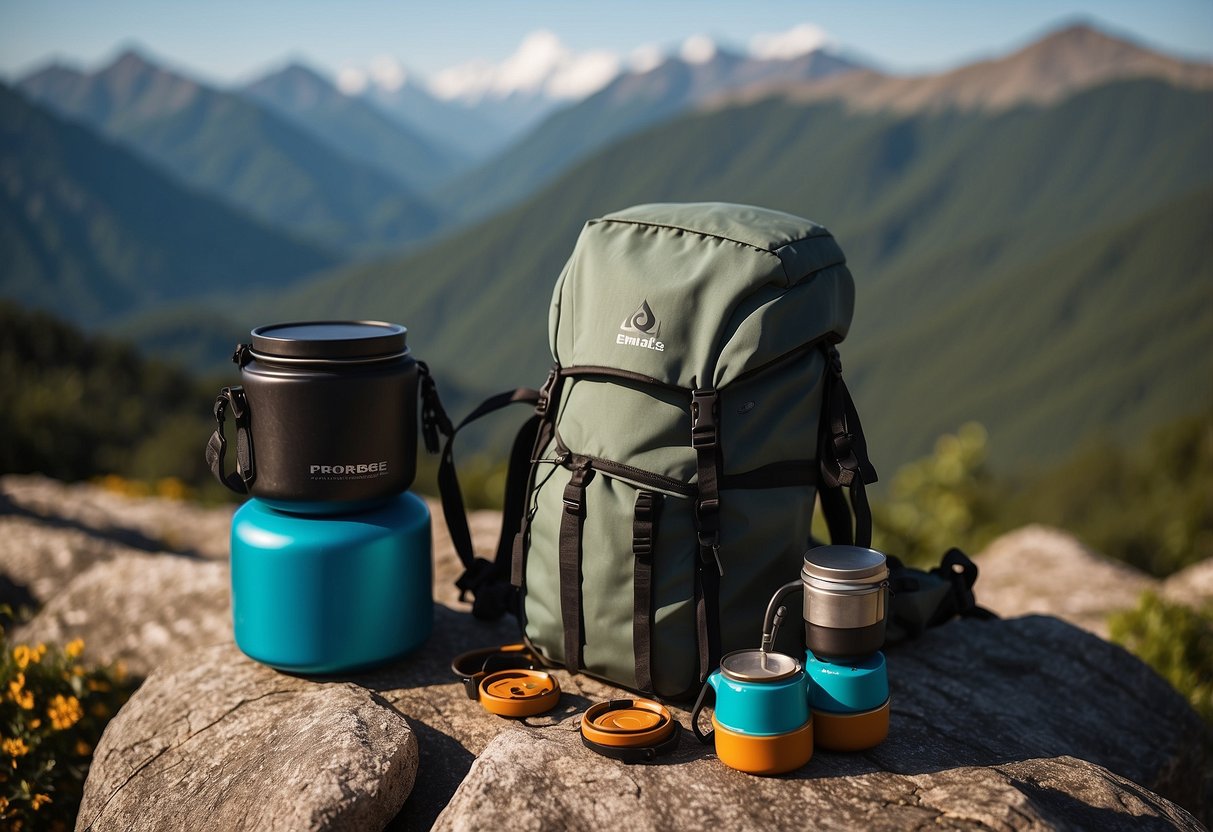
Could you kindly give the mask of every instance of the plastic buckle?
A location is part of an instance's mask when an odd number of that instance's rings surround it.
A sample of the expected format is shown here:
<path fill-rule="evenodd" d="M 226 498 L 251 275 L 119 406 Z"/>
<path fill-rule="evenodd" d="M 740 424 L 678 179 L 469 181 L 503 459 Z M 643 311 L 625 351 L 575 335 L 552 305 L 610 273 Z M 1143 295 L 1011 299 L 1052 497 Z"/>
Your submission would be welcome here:
<path fill-rule="evenodd" d="M 226 399 L 231 411 L 233 418 L 239 420 L 244 416 L 247 409 L 247 400 L 244 392 L 242 386 L 224 387 L 221 392 L 220 399 Z M 220 408 L 220 401 L 216 400 L 216 416 L 218 419 Z"/>
<path fill-rule="evenodd" d="M 550 371 L 543 385 L 541 386 L 539 398 L 535 408 L 535 413 L 541 417 L 547 414 L 551 396 L 551 392 L 560 376 L 557 368 L 553 367 Z"/>
<path fill-rule="evenodd" d="M 717 445 L 717 420 L 719 403 L 717 390 L 712 389 L 693 391 L 691 406 L 692 428 L 692 447 L 696 449 L 711 447 Z"/>

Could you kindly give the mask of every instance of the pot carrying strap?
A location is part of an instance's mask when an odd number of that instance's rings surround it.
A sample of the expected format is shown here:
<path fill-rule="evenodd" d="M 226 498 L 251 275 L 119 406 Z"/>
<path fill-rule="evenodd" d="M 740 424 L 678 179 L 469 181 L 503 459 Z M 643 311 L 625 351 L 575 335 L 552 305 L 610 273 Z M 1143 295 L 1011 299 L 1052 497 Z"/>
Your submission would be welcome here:
<path fill-rule="evenodd" d="M 700 726 L 699 721 L 701 713 L 706 705 L 710 695 L 713 706 L 715 702 L 715 689 L 705 681 L 692 710 L 690 719 L 693 732 L 701 744 L 708 745 L 714 745 L 714 730 L 703 731 Z"/>
<path fill-rule="evenodd" d="M 247 494 L 256 475 L 250 426 L 251 417 L 246 396 L 241 386 L 223 387 L 215 401 L 213 410 L 216 423 L 216 428 L 209 440 L 206 449 L 206 460 L 215 479 L 237 494 Z M 223 472 L 227 441 L 224 435 L 225 413 L 230 408 L 236 428 L 237 469 L 228 475 Z"/>
<path fill-rule="evenodd" d="M 943 556 L 940 565 L 929 570 L 923 570 L 907 567 L 896 557 L 888 556 L 889 570 L 889 614 L 886 629 L 886 645 L 918 637 L 926 628 L 938 626 L 956 617 L 986 620 L 998 617 L 994 613 L 978 605 L 973 590 L 978 574 L 978 566 L 958 548 L 952 548 Z"/>
<path fill-rule="evenodd" d="M 422 433 L 427 450 L 432 453 L 438 450 L 440 435 L 444 437 L 437 479 L 442 502 L 443 513 L 454 548 L 464 567 L 464 572 L 456 582 L 462 601 L 470 592 L 473 597 L 473 615 L 482 619 L 497 619 L 506 611 L 516 611 L 516 593 L 510 582 L 510 566 L 513 555 L 514 535 L 522 522 L 532 453 L 544 419 L 546 398 L 553 376 L 543 390 L 520 388 L 495 395 L 485 400 L 457 425 L 452 423 L 440 400 L 435 382 L 426 363 L 418 362 L 421 379 L 422 414 Z M 470 423 L 512 404 L 528 404 L 536 406 L 536 412 L 520 429 L 512 449 L 508 468 L 502 528 L 494 561 L 475 556 L 453 455 L 453 442 L 458 432 Z"/>

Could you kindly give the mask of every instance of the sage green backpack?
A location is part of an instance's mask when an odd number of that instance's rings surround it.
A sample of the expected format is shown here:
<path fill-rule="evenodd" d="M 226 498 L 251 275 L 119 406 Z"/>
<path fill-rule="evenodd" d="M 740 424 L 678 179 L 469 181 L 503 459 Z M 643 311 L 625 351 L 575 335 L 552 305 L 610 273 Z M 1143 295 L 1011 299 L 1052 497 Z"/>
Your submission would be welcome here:
<path fill-rule="evenodd" d="M 457 430 L 443 414 L 428 374 L 422 382 L 427 444 L 436 448 L 439 431 L 448 436 L 439 478 L 452 539 L 469 568 L 457 585 L 475 595 L 474 614 L 490 618 L 512 608 L 519 614 L 527 644 L 548 662 L 641 691 L 674 699 L 694 692 L 725 652 L 758 645 L 766 603 L 777 588 L 799 576 L 819 487 L 833 541 L 870 545 L 871 521 L 863 486 L 876 480 L 835 350 L 851 323 L 855 288 L 842 251 L 825 227 L 788 214 L 741 204 L 644 204 L 588 222 L 555 286 L 549 314 L 549 339 L 555 365 L 541 390 L 514 390 L 484 402 L 462 424 L 513 402 L 536 405 L 515 443 L 508 478 L 503 532 L 495 561 L 474 559 L 454 472 L 451 440 Z M 850 507 L 840 489 L 850 487 Z"/>

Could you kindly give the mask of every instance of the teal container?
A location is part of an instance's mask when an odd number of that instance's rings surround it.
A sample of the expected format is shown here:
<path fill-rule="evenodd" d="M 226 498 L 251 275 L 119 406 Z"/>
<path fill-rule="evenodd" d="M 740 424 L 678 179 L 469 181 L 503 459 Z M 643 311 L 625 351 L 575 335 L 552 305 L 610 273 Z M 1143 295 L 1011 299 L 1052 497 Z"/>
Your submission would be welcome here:
<path fill-rule="evenodd" d="M 715 701 L 714 714 L 719 724 L 735 732 L 756 737 L 780 735 L 795 731 L 803 726 L 810 718 L 808 677 L 797 661 L 781 654 L 747 650 L 733 652 L 722 659 L 721 668 L 709 675 L 705 684 L 713 690 Z"/>
<path fill-rule="evenodd" d="M 249 500 L 233 516 L 231 538 L 232 602 L 236 645 L 252 659 L 290 673 L 333 674 L 366 668 L 401 656 L 420 646 L 431 635 L 433 616 L 430 514 L 423 500 L 407 492 L 361 512 L 338 515 L 310 516 L 273 508 L 256 499 Z"/>
<path fill-rule="evenodd" d="M 810 699 L 813 710 L 841 714 L 859 713 L 878 708 L 889 699 L 889 689 L 885 657 L 878 651 L 857 661 L 834 663 L 818 659 L 810 652 L 806 654 L 806 667 L 810 680 Z"/>

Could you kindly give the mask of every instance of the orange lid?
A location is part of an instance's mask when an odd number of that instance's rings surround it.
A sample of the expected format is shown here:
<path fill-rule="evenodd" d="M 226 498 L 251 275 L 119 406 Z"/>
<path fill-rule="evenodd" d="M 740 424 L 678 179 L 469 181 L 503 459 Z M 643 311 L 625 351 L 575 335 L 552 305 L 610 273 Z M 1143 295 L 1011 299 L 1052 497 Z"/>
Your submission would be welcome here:
<path fill-rule="evenodd" d="M 581 720 L 581 734 L 592 742 L 605 746 L 632 748 L 654 745 L 667 738 L 674 730 L 675 724 L 668 710 L 658 702 L 645 699 L 599 702 L 588 709 Z"/>
<path fill-rule="evenodd" d="M 490 712 L 501 716 L 515 718 L 538 715 L 554 708 L 560 698 L 560 687 L 555 677 L 544 671 L 533 670 L 507 669 L 486 675 L 479 683 L 479 700 L 483 707 Z"/>

